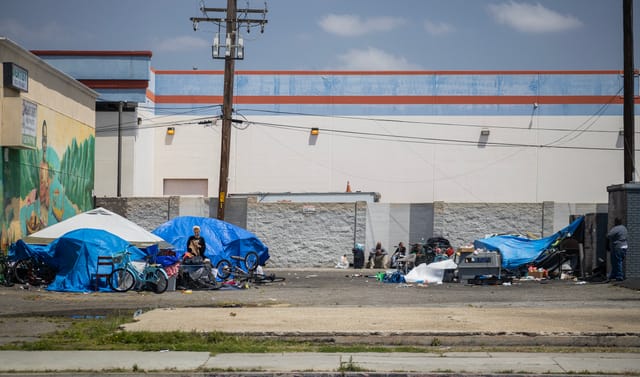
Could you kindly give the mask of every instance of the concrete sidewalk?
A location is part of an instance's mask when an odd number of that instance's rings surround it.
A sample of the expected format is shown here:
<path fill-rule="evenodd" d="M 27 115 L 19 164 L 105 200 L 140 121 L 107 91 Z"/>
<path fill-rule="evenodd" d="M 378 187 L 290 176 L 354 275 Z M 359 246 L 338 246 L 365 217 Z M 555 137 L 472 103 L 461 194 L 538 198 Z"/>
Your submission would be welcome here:
<path fill-rule="evenodd" d="M 172 372 L 179 372 L 183 375 L 220 371 L 233 372 L 243 371 L 272 373 L 309 372 L 323 374 L 342 371 L 440 373 L 491 374 L 515 374 L 519 373 L 538 374 L 574 375 L 579 374 L 601 375 L 624 374 L 628 376 L 640 374 L 640 354 L 634 353 L 519 353 L 497 352 L 401 353 L 284 353 L 262 354 L 220 354 L 213 356 L 206 352 L 172 352 L 168 351 L 152 352 L 128 351 L 0 351 L 0 373 L 83 372 Z"/>

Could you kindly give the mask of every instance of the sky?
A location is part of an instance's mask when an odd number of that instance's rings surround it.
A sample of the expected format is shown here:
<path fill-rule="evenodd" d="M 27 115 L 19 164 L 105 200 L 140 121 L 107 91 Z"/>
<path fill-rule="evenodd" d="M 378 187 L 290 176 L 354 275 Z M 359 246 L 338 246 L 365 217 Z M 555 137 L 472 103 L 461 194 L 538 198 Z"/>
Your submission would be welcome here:
<path fill-rule="evenodd" d="M 601 70 L 623 70 L 622 0 L 277 0 L 266 0 L 267 23 L 262 34 L 259 27 L 241 29 L 245 47 L 245 58 L 236 62 L 236 70 Z M 29 50 L 139 50 L 152 52 L 151 67 L 161 70 L 223 70 L 225 61 L 211 57 L 211 45 L 218 26 L 209 22 L 201 22 L 195 32 L 190 17 L 204 17 L 200 7 L 226 8 L 227 0 L 0 0 L 0 34 Z M 634 61 L 640 61 L 640 11 L 636 2 L 634 12 Z M 238 8 L 264 9 L 266 1 L 238 0 Z M 211 18 L 222 14 L 210 13 Z"/>

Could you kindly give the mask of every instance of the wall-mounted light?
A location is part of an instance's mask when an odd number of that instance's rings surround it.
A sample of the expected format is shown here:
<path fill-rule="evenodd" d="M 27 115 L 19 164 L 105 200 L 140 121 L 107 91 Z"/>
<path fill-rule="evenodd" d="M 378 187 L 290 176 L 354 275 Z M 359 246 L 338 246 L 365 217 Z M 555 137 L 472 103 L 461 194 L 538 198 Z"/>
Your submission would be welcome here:
<path fill-rule="evenodd" d="M 315 136 L 319 135 L 319 128 L 312 128 L 310 132 L 311 135 Z"/>
<path fill-rule="evenodd" d="M 619 131 L 619 135 L 624 136 L 624 129 L 620 129 Z"/>
<path fill-rule="evenodd" d="M 490 134 L 490 130 L 486 128 L 483 128 L 481 131 L 481 136 L 489 136 Z"/>
<path fill-rule="evenodd" d="M 174 135 L 175 133 L 175 127 L 168 127 L 166 131 L 166 134 L 170 136 Z"/>

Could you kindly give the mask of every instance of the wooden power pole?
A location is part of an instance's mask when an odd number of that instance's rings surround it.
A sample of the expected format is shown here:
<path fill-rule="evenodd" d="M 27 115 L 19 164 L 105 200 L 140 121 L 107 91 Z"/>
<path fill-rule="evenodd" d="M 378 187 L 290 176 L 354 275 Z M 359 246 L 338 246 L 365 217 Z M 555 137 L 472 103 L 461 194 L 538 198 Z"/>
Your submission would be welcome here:
<path fill-rule="evenodd" d="M 227 14 L 226 29 L 231 41 L 231 51 L 229 55 L 225 57 L 224 86 L 223 88 L 224 92 L 222 116 L 221 149 L 218 198 L 217 218 L 224 221 L 225 215 L 225 209 L 226 197 L 228 190 L 228 181 L 230 150 L 231 126 L 233 107 L 233 93 L 234 83 L 235 61 L 234 55 L 235 50 L 237 25 L 236 20 L 236 0 L 227 0 Z"/>
<path fill-rule="evenodd" d="M 238 35 L 238 24 L 246 24 L 248 31 L 252 24 L 259 24 L 262 32 L 267 21 L 266 17 L 267 9 L 262 10 L 258 9 L 237 9 L 237 0 L 227 0 L 227 8 L 200 8 L 205 15 L 209 12 L 226 12 L 226 16 L 222 18 L 202 17 L 191 17 L 195 31 L 199 22 L 203 21 L 217 23 L 218 25 L 225 24 L 226 32 L 222 39 L 218 34 L 214 39 L 212 54 L 214 59 L 225 59 L 222 116 L 221 149 L 220 161 L 217 219 L 224 220 L 225 216 L 225 206 L 228 195 L 228 184 L 230 153 L 231 127 L 233 120 L 233 99 L 235 60 L 244 58 L 244 45 Z M 262 19 L 248 19 L 248 13 L 259 13 L 263 15 Z M 239 13 L 245 16 L 241 19 L 237 18 Z M 220 49 L 224 47 L 224 54 L 220 54 Z"/>
<path fill-rule="evenodd" d="M 634 182 L 635 164 L 635 141 L 634 112 L 634 76 L 633 33 L 633 0 L 623 0 L 623 32 L 624 78 L 623 82 L 624 92 L 623 111 L 624 169 L 624 183 Z"/>

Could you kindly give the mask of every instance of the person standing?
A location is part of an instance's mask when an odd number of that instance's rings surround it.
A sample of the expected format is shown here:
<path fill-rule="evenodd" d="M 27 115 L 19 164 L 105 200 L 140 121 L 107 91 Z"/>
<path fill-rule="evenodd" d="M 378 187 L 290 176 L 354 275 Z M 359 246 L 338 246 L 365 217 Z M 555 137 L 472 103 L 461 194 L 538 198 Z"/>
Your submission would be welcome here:
<path fill-rule="evenodd" d="M 620 218 L 616 217 L 614 221 L 614 225 L 608 233 L 607 236 L 607 248 L 611 253 L 611 270 L 609 278 L 611 280 L 621 281 L 625 279 L 624 272 L 624 261 L 628 247 L 627 239 L 628 235 L 628 229 L 622 224 L 622 220 Z"/>

